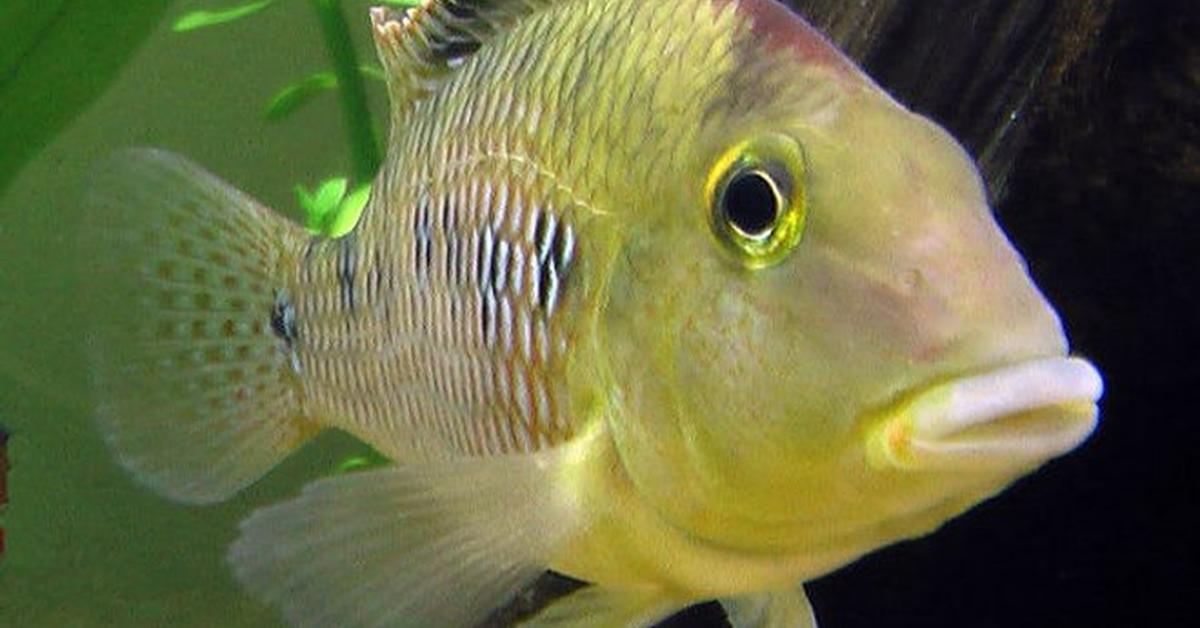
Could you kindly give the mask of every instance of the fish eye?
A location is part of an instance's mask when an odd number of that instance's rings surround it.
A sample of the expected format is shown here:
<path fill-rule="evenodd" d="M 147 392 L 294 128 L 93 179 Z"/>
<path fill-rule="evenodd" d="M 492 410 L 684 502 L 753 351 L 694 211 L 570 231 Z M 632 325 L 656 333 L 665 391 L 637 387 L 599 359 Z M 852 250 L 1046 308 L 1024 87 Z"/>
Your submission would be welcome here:
<path fill-rule="evenodd" d="M 716 237 L 748 267 L 754 269 L 767 267 L 781 262 L 799 242 L 803 230 L 805 215 L 804 176 L 805 172 L 803 154 L 798 143 L 786 137 L 771 135 L 744 142 L 725 152 L 712 168 L 708 186 L 711 224 Z"/>

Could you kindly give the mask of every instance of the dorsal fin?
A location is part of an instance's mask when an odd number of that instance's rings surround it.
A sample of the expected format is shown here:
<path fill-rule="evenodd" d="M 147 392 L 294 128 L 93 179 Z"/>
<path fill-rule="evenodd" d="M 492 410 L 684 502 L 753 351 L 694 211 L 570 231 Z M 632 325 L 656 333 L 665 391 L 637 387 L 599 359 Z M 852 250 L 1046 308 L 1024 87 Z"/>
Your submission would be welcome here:
<path fill-rule="evenodd" d="M 519 19 L 551 4 L 555 0 L 425 0 L 419 5 L 399 12 L 383 6 L 371 8 L 373 33 L 378 55 L 387 77 L 393 115 L 392 125 L 401 125 L 405 114 L 417 102 L 435 90 L 440 81 L 501 31 Z"/>

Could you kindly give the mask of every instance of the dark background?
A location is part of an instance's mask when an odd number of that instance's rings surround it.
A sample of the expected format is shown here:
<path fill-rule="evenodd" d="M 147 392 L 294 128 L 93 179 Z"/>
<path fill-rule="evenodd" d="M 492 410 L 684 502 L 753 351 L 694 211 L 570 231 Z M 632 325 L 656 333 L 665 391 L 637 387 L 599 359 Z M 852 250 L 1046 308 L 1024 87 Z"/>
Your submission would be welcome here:
<path fill-rule="evenodd" d="M 822 628 L 902 626 L 1012 627 L 1191 626 L 1200 600 L 1200 518 L 1196 517 L 1198 436 L 1196 391 L 1200 390 L 1200 344 L 1196 343 L 1200 190 L 1200 1 L 1026 2 L 881 2 L 867 3 L 891 14 L 873 21 L 883 36 L 873 44 L 840 38 L 876 79 L 908 105 L 948 126 L 981 159 L 1002 225 L 1029 261 L 1031 273 L 1065 319 L 1075 350 L 1095 360 L 1107 379 L 1100 429 L 1088 443 L 927 538 L 885 549 L 808 586 Z M 720 611 L 713 604 L 672 619 L 671 626 L 724 625 Z M 1021 129 L 1001 129 L 994 113 L 1018 112 Z M 837 39 L 837 18 L 810 15 Z"/>

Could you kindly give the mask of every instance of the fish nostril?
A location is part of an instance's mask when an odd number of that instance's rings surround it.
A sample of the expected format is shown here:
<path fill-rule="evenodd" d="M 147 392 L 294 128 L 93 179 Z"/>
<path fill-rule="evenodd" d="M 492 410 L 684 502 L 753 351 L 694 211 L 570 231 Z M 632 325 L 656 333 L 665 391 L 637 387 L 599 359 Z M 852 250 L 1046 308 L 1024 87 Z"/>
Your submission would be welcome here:
<path fill-rule="evenodd" d="M 930 260 L 920 260 L 919 262 L 899 271 L 893 276 L 892 289 L 905 312 L 908 359 L 914 364 L 928 364 L 940 361 L 954 352 L 962 342 L 965 318 L 957 299 L 958 287 L 946 284 L 953 277 Z"/>
<path fill-rule="evenodd" d="M 900 282 L 900 286 L 903 292 L 909 296 L 915 295 L 922 291 L 927 284 L 926 273 L 919 268 L 911 268 L 901 273 Z"/>

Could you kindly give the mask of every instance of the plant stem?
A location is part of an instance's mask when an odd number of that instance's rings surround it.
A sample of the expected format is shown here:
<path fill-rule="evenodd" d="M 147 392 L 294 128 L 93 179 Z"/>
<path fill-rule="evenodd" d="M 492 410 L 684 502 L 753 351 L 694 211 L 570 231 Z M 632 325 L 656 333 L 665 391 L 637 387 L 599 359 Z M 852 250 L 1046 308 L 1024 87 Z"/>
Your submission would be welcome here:
<path fill-rule="evenodd" d="M 368 182 L 373 178 L 380 164 L 380 151 L 367 102 L 365 89 L 348 27 L 341 9 L 340 0 L 313 0 L 323 32 L 326 46 L 339 86 L 338 90 L 353 163 L 353 179 L 356 184 Z"/>

